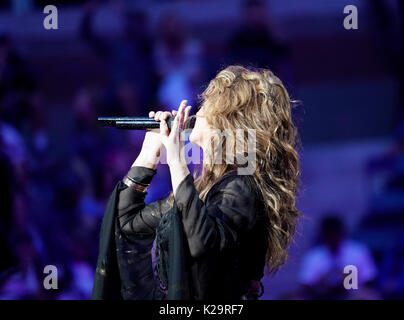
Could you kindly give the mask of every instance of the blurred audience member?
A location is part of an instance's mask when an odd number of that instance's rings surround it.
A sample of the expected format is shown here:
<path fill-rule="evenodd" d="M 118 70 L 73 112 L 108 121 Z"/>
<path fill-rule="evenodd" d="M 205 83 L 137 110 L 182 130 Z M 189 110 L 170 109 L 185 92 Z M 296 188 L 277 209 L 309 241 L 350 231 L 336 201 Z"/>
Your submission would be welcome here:
<path fill-rule="evenodd" d="M 101 2 L 97 0 L 91 0 L 86 3 L 82 24 L 80 29 L 81 35 L 91 46 L 94 50 L 96 54 L 105 60 L 112 73 L 112 81 L 111 86 L 113 90 L 113 97 L 119 102 L 105 107 L 114 108 L 109 110 L 111 112 L 121 112 L 121 114 L 132 115 L 137 112 L 141 112 L 140 108 L 148 104 L 151 95 L 151 87 L 153 75 L 153 67 L 151 59 L 152 38 L 149 33 L 148 24 L 146 13 L 139 11 L 132 11 L 127 9 L 122 2 L 118 0 L 112 1 L 113 6 L 109 8 L 117 12 L 124 24 L 123 30 L 121 36 L 110 39 L 96 34 L 93 29 L 93 22 L 94 16 Z"/>
<path fill-rule="evenodd" d="M 0 28 L 0 110 L 2 120 L 14 126 L 19 130 L 23 129 L 29 119 L 29 113 L 31 97 L 35 89 L 35 82 L 32 75 L 30 73 L 27 64 L 16 51 L 9 36 L 4 30 Z"/>
<path fill-rule="evenodd" d="M 86 300 L 90 299 L 92 290 L 94 271 L 93 265 L 95 264 L 96 254 L 92 253 L 93 241 L 95 234 L 88 229 L 85 225 L 78 222 L 82 227 L 75 229 L 69 242 L 69 256 L 72 258 L 65 268 L 68 274 L 64 289 L 57 297 L 58 300 Z M 77 245 L 78 242 L 82 245 Z"/>
<path fill-rule="evenodd" d="M 2 143 L 2 149 L 8 156 L 15 166 L 19 167 L 23 166 L 27 159 L 27 152 L 26 148 L 25 143 L 21 134 L 11 125 L 2 121 L 0 116 L 0 135 Z"/>
<path fill-rule="evenodd" d="M 377 270 L 372 256 L 366 246 L 348 238 L 346 232 L 343 222 L 337 215 L 330 215 L 325 217 L 321 223 L 320 235 L 320 243 L 307 252 L 304 258 L 299 277 L 300 282 L 304 287 L 304 291 L 309 298 L 316 299 L 348 299 L 351 293 L 355 293 L 356 298 L 361 297 L 353 290 L 348 290 L 344 288 L 344 278 L 348 275 L 344 271 L 345 266 L 352 265 L 356 267 L 358 271 L 358 291 L 363 293 L 363 298 L 365 299 L 378 297 L 372 291 L 368 291 L 368 285 L 374 281 L 377 275 Z"/>
<path fill-rule="evenodd" d="M 266 5 L 266 1 L 260 0 L 245 0 L 242 8 L 243 18 L 243 22 L 233 34 L 228 45 L 229 58 L 230 63 L 234 63 L 252 65 L 255 67 L 270 67 L 277 75 L 282 74 L 283 65 L 288 53 L 288 47 L 281 41 L 279 33 L 276 29 L 274 21 L 269 14 L 268 9 Z"/>
<path fill-rule="evenodd" d="M 404 6 L 403 1 L 397 0 L 388 1 L 378 0 L 373 0 L 368 3 L 371 16 L 369 20 L 371 23 L 374 42 L 381 63 L 385 64 L 389 67 L 392 74 L 396 77 L 398 87 L 398 102 L 394 111 L 393 122 L 394 126 L 400 125 L 400 121 L 404 121 L 404 62 L 403 58 L 404 50 L 404 45 L 402 39 L 404 35 Z"/>
<path fill-rule="evenodd" d="M 404 237 L 398 243 L 391 248 L 387 249 L 383 254 L 380 269 L 380 274 L 378 283 L 382 294 L 385 299 L 404 299 Z"/>
<path fill-rule="evenodd" d="M 201 70 L 202 46 L 200 42 L 190 36 L 190 31 L 184 20 L 174 14 L 170 13 L 162 16 L 157 31 L 158 37 L 153 56 L 155 65 L 159 79 L 158 98 L 160 104 L 162 104 L 162 108 L 170 111 L 182 99 L 187 99 L 192 102 L 199 88 L 201 76 Z"/>
<path fill-rule="evenodd" d="M 35 246 L 35 241 L 29 233 L 25 233 L 17 236 L 14 240 L 16 244 L 15 246 L 18 262 L 14 268 L 10 270 L 8 276 L 0 287 L 0 299 L 6 300 L 25 299 L 40 299 L 44 297 L 45 290 L 41 290 L 42 283 L 43 267 L 39 258 L 40 256 Z"/>

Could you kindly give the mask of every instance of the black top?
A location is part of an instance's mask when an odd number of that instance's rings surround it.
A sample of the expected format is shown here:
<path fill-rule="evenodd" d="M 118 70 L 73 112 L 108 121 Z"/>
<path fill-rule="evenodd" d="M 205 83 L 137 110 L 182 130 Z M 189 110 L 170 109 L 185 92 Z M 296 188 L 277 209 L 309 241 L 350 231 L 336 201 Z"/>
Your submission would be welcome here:
<path fill-rule="evenodd" d="M 188 294 L 191 299 L 201 300 L 212 299 L 246 299 L 251 280 L 260 280 L 263 276 L 267 246 L 267 216 L 263 209 L 263 202 L 251 176 L 239 175 L 236 170 L 227 173 L 211 188 L 204 203 L 200 198 L 194 184 L 193 177 L 189 174 L 179 185 L 174 199 L 175 211 L 167 198 L 145 205 L 144 200 L 146 194 L 127 187 L 118 191 L 118 212 L 116 242 L 120 275 L 122 283 L 121 292 L 124 299 L 167 299 L 165 287 L 170 290 L 169 277 L 171 256 L 174 251 L 170 251 L 169 245 L 176 218 L 181 222 L 184 241 L 184 268 Z M 140 167 L 132 167 L 127 176 L 141 183 L 150 183 L 156 171 L 148 168 Z M 157 272 L 159 279 L 153 279 L 151 269 L 151 242 L 156 239 Z M 139 239 L 143 239 L 143 247 L 139 250 L 124 243 L 139 244 Z M 149 283 L 142 287 L 142 283 Z"/>

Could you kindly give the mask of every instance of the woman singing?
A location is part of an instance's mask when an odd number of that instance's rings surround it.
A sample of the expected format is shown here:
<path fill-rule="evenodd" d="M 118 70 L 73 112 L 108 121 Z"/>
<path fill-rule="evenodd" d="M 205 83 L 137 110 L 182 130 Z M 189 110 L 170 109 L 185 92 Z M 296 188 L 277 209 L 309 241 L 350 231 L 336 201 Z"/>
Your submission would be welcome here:
<path fill-rule="evenodd" d="M 257 299 L 261 290 L 260 281 L 264 274 L 265 264 L 269 272 L 275 272 L 286 260 L 288 247 L 293 237 L 300 212 L 295 207 L 295 199 L 299 174 L 299 161 L 296 149 L 297 132 L 291 118 L 291 101 L 283 84 L 271 71 L 264 69 L 251 70 L 240 66 L 230 66 L 217 74 L 203 93 L 201 107 L 196 114 L 196 122 L 189 141 L 203 150 L 203 164 L 192 177 L 186 164 L 183 134 L 189 119 L 190 107 L 183 100 L 177 112 L 150 112 L 149 116 L 160 121 L 160 129 L 147 131 L 141 151 L 128 173 L 116 186 L 108 203 L 101 232 L 100 249 L 93 291 L 93 299 L 184 299 L 195 300 L 218 299 Z M 172 194 L 167 198 L 148 204 L 144 203 L 147 188 L 153 179 L 162 148 L 165 148 L 171 176 Z M 176 116 L 170 132 L 166 121 L 172 115 Z M 152 247 L 155 240 L 156 266 L 152 265 Z M 246 157 L 254 162 L 237 161 Z M 255 140 L 251 144 L 251 129 Z"/>

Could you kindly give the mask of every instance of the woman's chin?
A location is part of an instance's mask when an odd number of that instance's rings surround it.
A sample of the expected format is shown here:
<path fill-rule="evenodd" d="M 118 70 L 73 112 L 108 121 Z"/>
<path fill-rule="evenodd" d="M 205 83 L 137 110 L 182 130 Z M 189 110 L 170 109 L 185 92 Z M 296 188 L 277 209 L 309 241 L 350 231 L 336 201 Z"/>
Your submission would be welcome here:
<path fill-rule="evenodd" d="M 194 145 L 200 147 L 199 141 L 192 136 L 192 133 L 189 138 L 189 141 Z"/>

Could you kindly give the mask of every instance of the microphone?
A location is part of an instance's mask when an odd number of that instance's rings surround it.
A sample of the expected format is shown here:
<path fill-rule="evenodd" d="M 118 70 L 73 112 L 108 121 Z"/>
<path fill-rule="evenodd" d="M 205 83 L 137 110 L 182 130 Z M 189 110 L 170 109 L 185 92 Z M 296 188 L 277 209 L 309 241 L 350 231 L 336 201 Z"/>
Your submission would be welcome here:
<path fill-rule="evenodd" d="M 143 130 L 159 128 L 160 126 L 160 122 L 148 117 L 98 117 L 98 121 L 102 126 L 107 127 L 114 127 L 119 129 L 136 130 Z M 190 116 L 186 124 L 186 129 L 193 129 L 195 124 L 196 118 L 195 116 Z M 166 120 L 169 131 L 171 130 L 172 124 L 175 116 L 171 116 Z"/>

